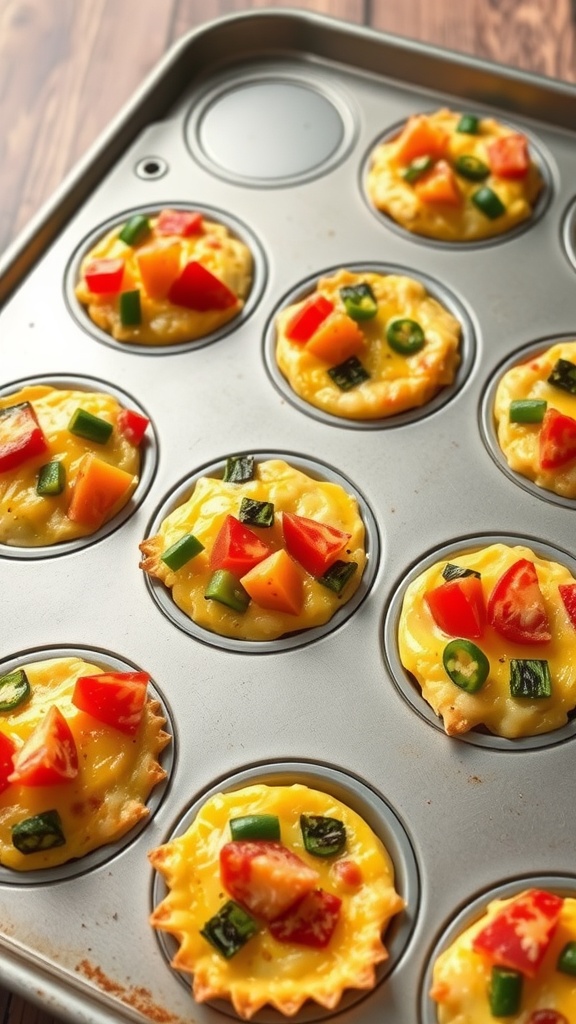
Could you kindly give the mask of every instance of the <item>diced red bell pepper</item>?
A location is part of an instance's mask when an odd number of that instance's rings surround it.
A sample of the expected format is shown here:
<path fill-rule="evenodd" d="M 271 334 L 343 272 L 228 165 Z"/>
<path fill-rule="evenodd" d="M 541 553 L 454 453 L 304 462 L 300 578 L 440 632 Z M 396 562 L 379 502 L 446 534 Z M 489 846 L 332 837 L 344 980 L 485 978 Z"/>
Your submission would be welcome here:
<path fill-rule="evenodd" d="M 18 748 L 12 739 L 4 732 L 0 730 L 0 793 L 4 791 L 10 784 L 9 777 L 13 770 L 13 760 Z"/>
<path fill-rule="evenodd" d="M 143 438 L 150 421 L 148 418 L 132 409 L 125 408 L 119 411 L 117 419 L 117 427 L 120 433 L 134 446 L 139 446 Z"/>
<path fill-rule="evenodd" d="M 539 459 L 542 469 L 555 469 L 565 465 L 576 458 L 576 419 L 561 413 L 553 408 L 548 408 L 545 413 L 539 435 Z"/>
<path fill-rule="evenodd" d="M 23 402 L 0 410 L 0 472 L 5 472 L 15 468 L 28 460 L 44 453 L 48 447 L 48 443 L 40 426 L 33 406 L 28 402 Z"/>
<path fill-rule="evenodd" d="M 235 306 L 237 302 L 237 297 L 227 286 L 198 261 L 191 261 L 185 265 L 178 278 L 173 283 L 168 292 L 168 298 L 173 304 L 201 312 L 212 310 L 224 310 Z"/>
<path fill-rule="evenodd" d="M 532 1011 L 526 1023 L 527 1024 L 570 1024 L 570 1023 L 565 1015 L 554 1009 L 543 1009 Z"/>
<path fill-rule="evenodd" d="M 76 707 L 102 722 L 132 736 L 138 731 L 146 701 L 149 676 L 146 672 L 109 672 L 88 676 L 81 676 L 76 681 L 71 701 Z"/>
<path fill-rule="evenodd" d="M 193 235 L 202 234 L 204 229 L 204 221 L 201 213 L 193 211 L 184 211 L 165 209 L 160 212 L 154 230 L 156 234 L 163 235 L 177 235 L 183 237 L 188 237 Z"/>
<path fill-rule="evenodd" d="M 95 294 L 116 294 L 121 291 L 124 268 L 124 260 L 119 258 L 114 259 L 103 258 L 89 262 L 84 271 L 84 279 L 89 290 Z"/>
<path fill-rule="evenodd" d="M 225 569 L 240 577 L 244 575 L 257 564 L 272 553 L 272 548 L 261 540 L 256 534 L 232 515 L 227 515 L 216 537 L 210 557 L 210 566 L 211 570 Z"/>
<path fill-rule="evenodd" d="M 285 326 L 286 337 L 293 341 L 304 342 L 308 341 L 334 308 L 334 304 L 322 294 L 316 294 L 305 300 L 289 319 Z"/>
<path fill-rule="evenodd" d="M 486 613 L 481 579 L 471 575 L 447 581 L 425 594 L 425 600 L 435 622 L 442 631 L 452 636 L 473 639 L 481 636 L 484 629 Z"/>
<path fill-rule="evenodd" d="M 515 133 L 498 138 L 488 146 L 488 158 L 491 171 L 496 176 L 509 179 L 520 179 L 526 176 L 530 163 L 527 140 L 525 136 L 519 133 Z"/>
<path fill-rule="evenodd" d="M 548 643 L 551 639 L 550 625 L 534 562 L 527 559 L 519 559 L 505 571 L 495 585 L 489 597 L 487 605 L 487 616 L 489 624 L 502 636 L 513 642 L 523 644 L 539 644 Z"/>
<path fill-rule="evenodd" d="M 348 890 L 353 890 L 357 889 L 362 885 L 364 880 L 361 868 L 356 861 L 349 859 L 335 861 L 331 868 L 330 873 L 333 878 L 336 885 L 340 885 Z"/>
<path fill-rule="evenodd" d="M 477 933 L 472 943 L 475 952 L 485 954 L 492 963 L 518 971 L 530 978 L 535 976 L 550 945 L 563 907 L 563 898 L 544 890 L 530 889 L 501 909 L 491 921 Z"/>
<path fill-rule="evenodd" d="M 317 889 L 304 896 L 302 900 L 269 925 L 270 932 L 277 941 L 297 944 L 317 949 L 326 948 L 338 923 L 342 901 L 336 895 Z"/>
<path fill-rule="evenodd" d="M 573 626 L 576 628 L 576 583 L 570 584 L 559 584 L 559 592 L 567 613 Z"/>
<path fill-rule="evenodd" d="M 53 704 L 42 720 L 33 731 L 13 759 L 13 770 L 7 780 L 26 786 L 42 786 L 68 782 L 74 779 L 78 773 L 78 757 L 76 745 L 70 726 L 58 708 Z"/>
<path fill-rule="evenodd" d="M 319 874 L 294 853 L 277 841 L 238 841 L 228 842 L 220 851 L 220 874 L 222 883 L 229 895 L 252 913 L 268 922 L 277 918 L 316 887 Z"/>
<path fill-rule="evenodd" d="M 282 516 L 282 528 L 287 551 L 313 576 L 317 578 L 322 576 L 346 547 L 351 535 L 330 525 L 285 511 Z"/>

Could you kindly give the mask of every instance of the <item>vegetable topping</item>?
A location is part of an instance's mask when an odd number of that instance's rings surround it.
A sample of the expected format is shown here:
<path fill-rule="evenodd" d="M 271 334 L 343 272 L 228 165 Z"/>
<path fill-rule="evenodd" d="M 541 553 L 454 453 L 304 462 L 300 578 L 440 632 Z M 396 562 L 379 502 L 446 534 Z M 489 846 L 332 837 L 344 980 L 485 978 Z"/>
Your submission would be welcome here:
<path fill-rule="evenodd" d="M 471 199 L 476 207 L 491 220 L 497 219 L 506 212 L 506 208 L 500 198 L 489 186 L 484 186 L 472 194 Z"/>
<path fill-rule="evenodd" d="M 360 283 L 356 285 L 341 287 L 339 293 L 345 307 L 348 316 L 357 321 L 362 321 L 370 319 L 376 315 L 378 306 L 374 293 L 370 285 L 366 283 Z"/>
<path fill-rule="evenodd" d="M 546 400 L 526 399 L 513 400 L 510 404 L 509 413 L 510 422 L 525 423 L 538 423 L 542 421 L 547 408 L 547 404 Z"/>
<path fill-rule="evenodd" d="M 79 407 L 72 416 L 68 428 L 71 433 L 96 443 L 105 444 L 111 437 L 113 430 L 113 424 Z"/>
<path fill-rule="evenodd" d="M 481 580 L 475 576 L 468 576 L 447 581 L 425 594 L 425 601 L 436 624 L 442 631 L 452 636 L 473 639 L 481 636 L 484 628 L 486 614 Z"/>
<path fill-rule="evenodd" d="M 165 551 L 162 555 L 162 560 L 172 571 L 176 571 L 180 569 L 204 549 L 204 545 L 191 533 L 187 533 Z"/>
<path fill-rule="evenodd" d="M 218 569 L 211 576 L 207 584 L 204 595 L 206 599 L 215 600 L 235 611 L 241 613 L 245 612 L 250 602 L 250 596 L 235 575 L 227 569 Z"/>
<path fill-rule="evenodd" d="M 13 770 L 7 781 L 29 786 L 43 786 L 68 782 L 78 775 L 78 756 L 74 737 L 66 720 L 58 708 L 53 704 L 42 720 L 28 737 L 13 759 Z"/>
<path fill-rule="evenodd" d="M 23 820 L 15 824 L 11 828 L 12 843 L 22 854 L 30 854 L 60 846 L 65 845 L 66 841 L 60 816 L 56 809 L 46 811 Z"/>
<path fill-rule="evenodd" d="M 410 355 L 420 350 L 423 346 L 425 342 L 425 336 L 421 326 L 416 321 L 404 318 L 405 319 L 395 319 L 390 322 L 386 331 L 386 338 L 391 348 L 400 355 Z"/>
<path fill-rule="evenodd" d="M 8 471 L 17 467 L 28 460 L 45 452 L 48 447 L 46 439 L 37 419 L 33 406 L 28 402 L 24 402 L 15 405 L 0 409 L 0 472 Z"/>
<path fill-rule="evenodd" d="M 361 384 L 370 378 L 370 374 L 355 355 L 350 358 L 339 364 L 328 369 L 328 374 L 340 390 L 347 391 Z"/>
<path fill-rule="evenodd" d="M 240 905 L 231 899 L 221 907 L 217 914 L 208 921 L 200 931 L 203 936 L 224 958 L 229 959 L 237 953 L 259 930 L 259 925 Z"/>
<path fill-rule="evenodd" d="M 335 895 L 316 888 L 270 924 L 270 932 L 277 941 L 300 944 L 317 949 L 325 948 L 331 939 L 339 919 L 342 900 Z"/>
<path fill-rule="evenodd" d="M 168 295 L 169 300 L 176 305 L 201 312 L 212 310 L 223 310 L 235 306 L 238 300 L 229 287 L 198 261 L 189 261 L 171 286 Z"/>
<path fill-rule="evenodd" d="M 548 408 L 544 415 L 538 440 L 539 446 L 539 459 L 542 469 L 555 469 L 565 465 L 576 458 L 576 419 L 561 413 L 553 408 Z"/>
<path fill-rule="evenodd" d="M 510 659 L 510 694 L 516 698 L 529 698 L 533 699 L 550 697 L 552 692 L 551 678 L 548 661 L 537 659 Z"/>
<path fill-rule="evenodd" d="M 36 488 L 36 493 L 41 496 L 56 496 L 62 493 L 64 489 L 66 480 L 66 471 L 63 462 L 58 460 L 54 460 L 40 467 Z"/>
<path fill-rule="evenodd" d="M 492 920 L 475 935 L 472 945 L 474 951 L 486 955 L 492 962 L 532 978 L 536 975 L 553 937 L 563 905 L 562 898 L 544 890 L 532 889 L 522 894 L 502 908 Z"/>
<path fill-rule="evenodd" d="M 76 681 L 71 701 L 76 707 L 102 722 L 128 735 L 135 735 L 140 725 L 147 697 L 147 688 L 150 678 L 146 672 L 104 672 L 89 676 L 80 676 Z"/>
<path fill-rule="evenodd" d="M 523 975 L 517 971 L 496 965 L 492 967 L 491 980 L 489 991 L 490 1010 L 494 1017 L 509 1017 L 515 1015 L 520 1010 L 523 984 Z"/>
<path fill-rule="evenodd" d="M 547 380 L 549 384 L 572 395 L 576 395 L 576 364 L 567 359 L 559 358 L 555 364 Z"/>
<path fill-rule="evenodd" d="M 534 563 L 526 559 L 520 559 L 507 569 L 497 582 L 488 599 L 487 608 L 488 621 L 498 633 L 510 641 L 521 644 L 537 644 L 548 643 L 552 637 L 547 614 Z"/>
<path fill-rule="evenodd" d="M 232 456 L 227 458 L 223 478 L 224 481 L 236 483 L 243 483 L 253 479 L 254 473 L 254 458 L 251 454 L 247 456 Z"/>
<path fill-rule="evenodd" d="M 230 829 L 232 840 L 262 840 L 280 842 L 280 822 L 277 815 L 269 814 L 253 814 L 230 819 Z"/>
<path fill-rule="evenodd" d="M 488 659 L 482 650 L 469 640 L 463 639 L 454 639 L 443 650 L 443 665 L 450 679 L 459 687 L 469 693 L 475 693 L 482 687 L 489 675 L 490 667 Z"/>
<path fill-rule="evenodd" d="M 31 694 L 31 690 L 28 678 L 24 669 L 18 669 L 0 677 L 0 712 L 12 711 L 28 700 Z"/>
<path fill-rule="evenodd" d="M 245 841 L 225 843 L 220 852 L 220 873 L 222 883 L 228 893 L 251 913 L 268 922 L 273 921 L 315 888 L 318 880 L 318 873 L 293 852 L 277 841 Z"/>
<path fill-rule="evenodd" d="M 332 311 L 334 307 L 333 303 L 321 294 L 310 296 L 296 311 L 286 326 L 286 336 L 293 341 L 307 342 L 322 323 Z"/>
<path fill-rule="evenodd" d="M 490 169 L 485 163 L 478 158 L 470 154 L 458 156 L 455 161 L 455 169 L 461 176 L 471 181 L 482 181 L 489 175 Z"/>
<path fill-rule="evenodd" d="M 309 814 L 300 814 L 300 826 L 305 849 L 310 854 L 317 857 L 327 857 L 334 856 L 342 852 L 346 845 L 346 829 L 342 821 L 332 817 Z"/>
<path fill-rule="evenodd" d="M 141 214 L 136 214 L 129 219 L 120 232 L 118 238 L 127 245 L 132 246 L 143 240 L 151 231 L 151 225 L 148 217 Z"/>
<path fill-rule="evenodd" d="M 253 499 L 247 497 L 243 497 L 241 502 L 239 514 L 239 522 L 253 526 L 268 528 L 273 526 L 274 522 L 274 506 L 272 502 Z"/>

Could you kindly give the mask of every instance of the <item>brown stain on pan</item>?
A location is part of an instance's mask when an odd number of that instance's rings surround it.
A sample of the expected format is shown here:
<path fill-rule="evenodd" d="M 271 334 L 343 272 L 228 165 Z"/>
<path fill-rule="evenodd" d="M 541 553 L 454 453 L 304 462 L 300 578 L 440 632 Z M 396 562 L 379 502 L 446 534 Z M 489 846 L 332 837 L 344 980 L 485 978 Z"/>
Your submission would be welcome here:
<path fill-rule="evenodd" d="M 86 978 L 104 992 L 117 998 L 127 1005 L 141 1013 L 156 1024 L 183 1024 L 183 1019 L 155 1003 L 149 990 L 141 986 L 127 986 L 115 981 L 107 976 L 101 968 L 90 963 L 86 958 L 77 963 L 76 969 Z"/>

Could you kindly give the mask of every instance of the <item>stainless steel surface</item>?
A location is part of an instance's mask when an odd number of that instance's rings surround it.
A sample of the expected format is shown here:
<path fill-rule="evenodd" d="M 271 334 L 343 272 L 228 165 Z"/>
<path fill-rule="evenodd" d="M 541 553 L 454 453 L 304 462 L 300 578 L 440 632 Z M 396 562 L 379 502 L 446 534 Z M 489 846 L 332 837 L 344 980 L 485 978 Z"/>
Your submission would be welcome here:
<path fill-rule="evenodd" d="M 453 915 L 483 893 L 512 880 L 559 875 L 575 888 L 571 788 L 573 736 L 540 749 L 488 747 L 449 738 L 406 700 L 387 666 L 388 615 L 407 573 L 436 550 L 481 536 L 510 536 L 559 549 L 574 564 L 573 510 L 517 483 L 493 459 L 481 425 L 484 396 L 500 364 L 539 340 L 569 334 L 574 327 L 575 266 L 566 251 L 576 179 L 576 89 L 309 15 L 276 11 L 230 17 L 191 35 L 169 55 L 83 167 L 70 180 L 5 258 L 0 334 L 5 384 L 40 375 L 92 377 L 128 392 L 153 418 L 159 458 L 149 490 L 130 518 L 89 547 L 32 560 L 1 550 L 2 660 L 51 646 L 94 648 L 149 671 L 175 725 L 176 755 L 166 791 L 149 824 L 118 854 L 68 880 L 15 885 L 0 878 L 0 981 L 40 1003 L 47 992 L 53 1010 L 75 1021 L 219 1021 L 221 1012 L 195 1003 L 167 963 L 147 921 L 154 885 L 145 852 L 165 840 L 200 794 L 239 771 L 283 761 L 341 771 L 378 793 L 402 823 L 414 852 L 420 887 L 410 938 L 400 960 L 372 993 L 337 1016 L 350 1024 L 428 1024 L 430 1012 L 424 989 L 431 950 Z M 138 546 L 154 513 L 179 482 L 238 449 L 291 452 L 296 459 L 320 460 L 352 481 L 374 515 L 381 548 L 370 591 L 351 617 L 313 643 L 275 653 L 236 652 L 199 642 L 167 619 L 152 599 L 138 564 Z M 324 421 L 287 400 L 268 374 L 266 340 L 273 312 L 283 299 L 329 267 L 385 263 L 434 279 L 465 312 L 471 330 L 465 372 L 448 399 L 408 420 L 356 431 L 352 424 Z M 136 208 L 179 204 L 200 205 L 236 219 L 250 230 L 262 250 L 261 294 L 239 326 L 211 344 L 153 353 L 104 343 L 70 313 L 65 280 L 70 259 L 99 226 Z M 444 104 L 496 113 L 536 138 L 551 181 L 547 209 L 525 232 L 489 245 L 448 248 L 401 233 L 369 208 L 362 188 L 366 157 L 377 139 L 409 114 Z M 285 97 L 308 88 L 333 105 L 343 124 L 322 155 L 261 177 L 232 175 L 227 139 L 220 150 L 195 134 L 195 112 L 252 81 L 282 83 Z"/>

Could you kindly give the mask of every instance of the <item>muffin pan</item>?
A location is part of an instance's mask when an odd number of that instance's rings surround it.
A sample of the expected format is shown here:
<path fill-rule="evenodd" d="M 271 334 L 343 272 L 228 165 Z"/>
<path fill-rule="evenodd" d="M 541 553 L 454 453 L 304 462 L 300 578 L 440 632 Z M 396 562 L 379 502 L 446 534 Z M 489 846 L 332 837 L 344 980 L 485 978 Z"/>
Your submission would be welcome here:
<path fill-rule="evenodd" d="M 3 258 L 0 281 L 4 389 L 24 379 L 95 379 L 124 394 L 153 421 L 145 475 L 135 506 L 89 544 L 47 552 L 0 550 L 3 665 L 49 650 L 88 650 L 149 672 L 170 713 L 169 778 L 145 826 L 100 860 L 77 864 L 72 875 L 0 876 L 0 982 L 73 1021 L 192 1021 L 215 1024 L 228 1016 L 220 1006 L 196 1006 L 147 921 L 158 887 L 145 855 L 170 837 L 207 793 L 254 775 L 308 778 L 331 791 L 348 793 L 374 819 L 382 811 L 406 911 L 391 928 L 393 954 L 374 991 L 347 999 L 333 1016 L 354 1024 L 432 1024 L 436 1014 L 427 994 L 431 957 L 458 914 L 487 900 L 493 891 L 545 876 L 570 891 L 575 883 L 570 780 L 574 739 L 572 725 L 544 744 L 449 739 L 429 716 L 396 660 L 394 626 L 401 590 L 422 563 L 489 537 L 517 537 L 574 563 L 573 503 L 550 500 L 503 472 L 494 444 L 488 397 L 501 368 L 550 338 L 575 336 L 576 89 L 302 12 L 279 11 L 231 15 L 186 36 L 162 62 L 94 152 Z M 139 546 L 164 508 L 205 467 L 220 464 L 228 454 L 278 452 L 350 484 L 368 518 L 369 560 L 359 601 L 326 629 L 300 643 L 235 646 L 204 641 L 159 607 L 139 566 Z M 316 416 L 289 397 L 273 366 L 274 312 L 332 267 L 396 266 L 433 285 L 463 323 L 462 361 L 456 384 L 416 414 L 362 425 Z M 213 211 L 249 242 L 255 258 L 254 284 L 245 311 L 216 338 L 161 350 L 117 344 L 96 334 L 73 299 L 74 268 L 90 240 L 131 211 L 172 206 Z M 545 194 L 534 218 L 519 231 L 483 244 L 452 245 L 406 235 L 370 207 L 363 188 L 368 158 L 376 143 L 411 114 L 444 106 L 497 116 L 529 134 L 546 175 Z M 327 1016 L 311 1006 L 296 1021 Z"/>

